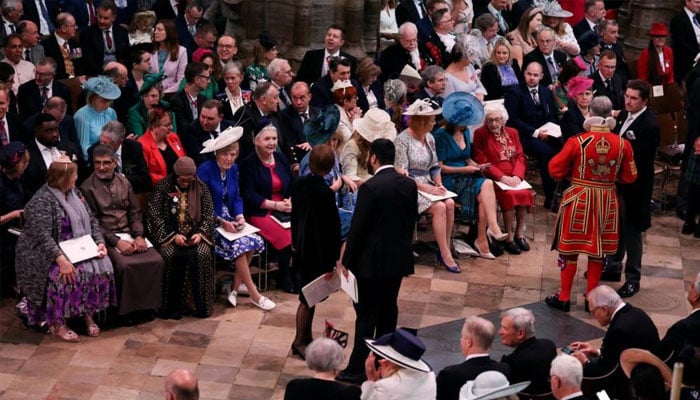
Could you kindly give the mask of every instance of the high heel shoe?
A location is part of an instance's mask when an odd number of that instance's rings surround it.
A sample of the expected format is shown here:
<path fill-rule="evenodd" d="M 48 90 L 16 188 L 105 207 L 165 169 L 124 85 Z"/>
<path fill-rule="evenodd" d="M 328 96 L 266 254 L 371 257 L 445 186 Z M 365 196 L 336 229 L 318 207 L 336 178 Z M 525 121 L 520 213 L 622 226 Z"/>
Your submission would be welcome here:
<path fill-rule="evenodd" d="M 438 252 L 437 256 L 437 260 L 440 265 L 444 267 L 448 272 L 455 273 L 461 273 L 461 268 L 459 264 L 455 262 L 455 266 L 448 266 L 444 261 L 442 258 L 440 253 Z"/>
<path fill-rule="evenodd" d="M 490 250 L 485 252 L 480 249 L 478 244 L 475 241 L 474 246 L 474 248 L 478 254 L 479 257 L 486 259 L 492 260 L 496 259 L 496 257 Z"/>
<path fill-rule="evenodd" d="M 293 356 L 298 356 L 303 360 L 305 360 L 305 347 L 304 349 L 300 349 L 293 344 L 292 344 L 291 348 L 291 352 Z"/>
<path fill-rule="evenodd" d="M 508 234 L 503 232 L 499 235 L 497 235 L 489 228 L 486 230 L 487 236 L 496 241 L 503 241 L 507 239 L 509 235 Z"/>

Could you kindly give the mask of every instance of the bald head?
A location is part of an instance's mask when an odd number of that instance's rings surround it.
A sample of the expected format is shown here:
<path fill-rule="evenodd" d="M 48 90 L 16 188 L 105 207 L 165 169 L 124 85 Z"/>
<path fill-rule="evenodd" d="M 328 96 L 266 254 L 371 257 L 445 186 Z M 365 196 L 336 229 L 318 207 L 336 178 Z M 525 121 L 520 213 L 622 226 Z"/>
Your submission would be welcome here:
<path fill-rule="evenodd" d="M 199 399 L 199 391 L 196 377 L 193 372 L 185 369 L 177 369 L 169 374 L 166 380 L 165 384 L 166 400 L 195 400 Z"/>
<path fill-rule="evenodd" d="M 128 81 L 128 71 L 126 66 L 116 61 L 111 61 L 106 64 L 103 67 L 104 74 L 112 79 L 114 83 L 118 85 L 121 88 L 125 87 Z"/>

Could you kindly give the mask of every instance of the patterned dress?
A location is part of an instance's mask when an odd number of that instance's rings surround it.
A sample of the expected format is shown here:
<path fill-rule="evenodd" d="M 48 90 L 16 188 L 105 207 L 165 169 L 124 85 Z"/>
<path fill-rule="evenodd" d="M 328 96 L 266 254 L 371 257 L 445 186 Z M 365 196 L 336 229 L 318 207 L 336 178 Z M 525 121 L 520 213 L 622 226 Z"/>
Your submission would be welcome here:
<path fill-rule="evenodd" d="M 397 137 L 395 141 L 396 152 L 395 167 L 400 169 L 407 170 L 409 175 L 418 183 L 434 185 L 433 181 L 433 177 L 440 173 L 440 168 L 436 151 L 435 139 L 431 133 L 427 133 L 424 143 L 420 142 L 408 133 L 408 130 L 404 130 Z M 430 199 L 419 192 L 418 195 L 418 214 L 422 213 L 432 206 L 433 202 Z"/>

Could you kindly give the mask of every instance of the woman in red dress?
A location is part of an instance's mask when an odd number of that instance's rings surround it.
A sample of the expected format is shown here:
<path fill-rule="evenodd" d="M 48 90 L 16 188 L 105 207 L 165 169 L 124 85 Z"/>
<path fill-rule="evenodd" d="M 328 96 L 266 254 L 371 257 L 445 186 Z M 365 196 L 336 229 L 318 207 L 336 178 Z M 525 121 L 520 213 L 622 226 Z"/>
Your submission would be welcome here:
<path fill-rule="evenodd" d="M 525 218 L 527 211 L 534 203 L 534 193 L 531 189 L 505 190 L 498 184 L 513 188 L 518 186 L 524 179 L 526 171 L 526 163 L 522 147 L 516 130 L 505 125 L 509 117 L 504 105 L 491 103 L 484 106 L 485 116 L 484 125 L 475 131 L 472 158 L 478 164 L 492 164 L 483 170 L 486 176 L 496 182 L 494 186 L 497 199 L 503 213 L 505 229 L 509 236 L 504 245 L 506 250 L 512 254 L 518 254 L 522 251 L 529 251 L 530 247 L 524 236 Z M 514 222 L 516 231 L 513 233 Z"/>
<path fill-rule="evenodd" d="M 674 83 L 673 53 L 671 48 L 666 45 L 666 40 L 668 36 L 668 32 L 666 26 L 663 22 L 655 22 L 647 33 L 651 36 L 648 47 L 642 51 L 637 63 L 637 70 L 638 78 L 647 82 L 652 85 L 665 85 Z"/>

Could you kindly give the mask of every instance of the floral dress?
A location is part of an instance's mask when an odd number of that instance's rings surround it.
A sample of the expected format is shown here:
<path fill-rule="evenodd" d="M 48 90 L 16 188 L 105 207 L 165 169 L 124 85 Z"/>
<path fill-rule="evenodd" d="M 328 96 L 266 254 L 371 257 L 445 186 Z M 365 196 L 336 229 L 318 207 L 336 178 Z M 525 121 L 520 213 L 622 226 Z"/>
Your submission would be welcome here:
<path fill-rule="evenodd" d="M 265 247 L 263 239 L 258 234 L 250 234 L 231 241 L 225 238 L 224 236 L 217 232 L 215 236 L 215 250 L 218 255 L 227 260 L 234 260 L 240 256 L 250 251 L 259 252 L 263 251 Z M 228 184 L 227 179 L 222 179 L 221 186 L 223 188 L 222 193 L 216 193 L 210 186 L 212 196 L 223 196 L 223 201 L 221 215 L 217 216 L 228 221 L 234 221 L 235 217 L 230 214 L 228 203 Z"/>
<path fill-rule="evenodd" d="M 408 133 L 408 130 L 404 130 L 397 137 L 395 141 L 396 152 L 395 167 L 400 169 L 407 170 L 410 177 L 414 179 L 417 183 L 422 183 L 434 185 L 433 179 L 440 171 L 434 138 L 432 134 L 428 132 L 424 143 L 420 142 Z M 419 191 L 418 196 L 418 214 L 422 213 L 432 206 L 433 202 Z"/>

